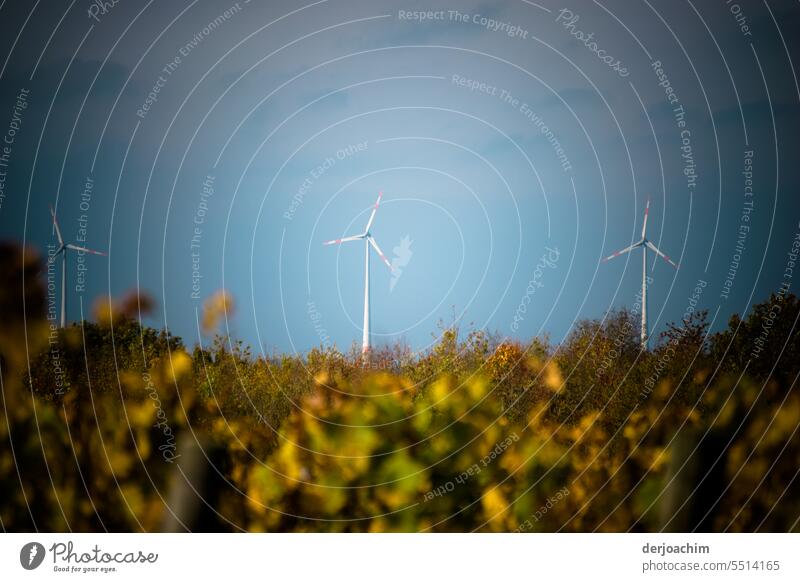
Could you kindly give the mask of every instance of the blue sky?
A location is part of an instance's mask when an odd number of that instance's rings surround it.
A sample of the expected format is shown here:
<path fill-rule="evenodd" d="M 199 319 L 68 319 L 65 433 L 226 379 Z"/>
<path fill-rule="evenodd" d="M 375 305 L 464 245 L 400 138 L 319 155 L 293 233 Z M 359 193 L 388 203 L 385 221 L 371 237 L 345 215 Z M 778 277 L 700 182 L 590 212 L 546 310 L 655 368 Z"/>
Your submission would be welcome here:
<path fill-rule="evenodd" d="M 641 264 L 638 252 L 601 265 L 600 258 L 637 240 L 646 198 L 652 199 L 648 237 L 681 265 L 679 271 L 655 261 L 649 306 L 656 333 L 681 316 L 699 279 L 707 282 L 699 307 L 709 310 L 717 328 L 779 288 L 798 223 L 798 89 L 789 58 L 797 62 L 797 43 L 788 33 L 799 25 L 796 2 L 770 3 L 784 39 L 764 3 L 743 3 L 750 34 L 744 34 L 725 5 L 576 2 L 568 8 L 580 18 L 571 25 L 554 2 L 389 2 L 241 3 L 213 29 L 203 30 L 233 4 L 197 1 L 141 6 L 122 1 L 97 20 L 88 17 L 86 1 L 72 7 L 43 1 L 30 18 L 27 3 L 12 2 L 0 9 L 2 55 L 9 55 L 0 86 L 0 132 L 5 133 L 20 88 L 30 88 L 30 102 L 13 146 L 0 218 L 0 234 L 43 249 L 51 238 L 46 204 L 55 202 L 66 237 L 77 237 L 79 215 L 88 214 L 88 246 L 111 251 L 108 259 L 88 257 L 88 289 L 75 292 L 75 269 L 68 271 L 72 320 L 97 297 L 140 288 L 154 296 L 159 307 L 146 321 L 196 343 L 196 313 L 204 298 L 223 286 L 234 295 L 238 309 L 228 331 L 263 351 L 305 351 L 319 343 L 321 330 L 341 348 L 360 338 L 363 291 L 363 248 L 359 243 L 323 248 L 322 241 L 360 232 L 379 190 L 385 195 L 372 232 L 390 260 L 404 236 L 412 240 L 410 257 L 393 289 L 389 270 L 372 260 L 372 327 L 376 344 L 401 340 L 421 350 L 431 342 L 440 318 L 525 339 L 543 332 L 560 341 L 580 318 L 601 318 L 609 309 L 632 305 L 640 286 Z M 740 263 L 728 299 L 721 295 L 743 221 L 745 154 L 753 150 L 753 209 Z M 200 299 L 192 298 L 192 238 L 207 176 L 214 184 L 199 236 Z M 686 114 L 681 129 L 651 63 L 659 60 Z M 592 33 L 598 49 L 624 63 L 629 75 L 620 76 L 572 33 Z M 698 185 L 687 187 L 682 131 L 687 129 Z M 419 22 L 399 18 L 398 10 L 444 11 L 444 19 Z M 533 278 L 540 283 L 517 330 L 510 326 Z M 483 25 L 482 17 L 517 27 L 527 34 L 512 37 Z M 537 264 L 547 248 L 558 249 L 558 261 L 537 274 Z M 87 175 L 95 181 L 88 211 L 80 207 Z M 137 115 L 161 77 L 161 86 L 147 114 Z M 467 23 L 449 18 L 449 9 L 468 15 Z M 553 131 L 549 140 L 535 118 Z"/>

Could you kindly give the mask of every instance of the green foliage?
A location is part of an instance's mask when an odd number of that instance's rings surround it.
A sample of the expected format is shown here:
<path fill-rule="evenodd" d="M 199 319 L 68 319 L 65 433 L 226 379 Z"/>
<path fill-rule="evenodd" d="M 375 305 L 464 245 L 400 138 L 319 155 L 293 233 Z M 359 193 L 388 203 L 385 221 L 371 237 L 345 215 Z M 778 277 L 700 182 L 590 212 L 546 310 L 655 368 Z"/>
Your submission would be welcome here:
<path fill-rule="evenodd" d="M 1 248 L 0 260 L 10 267 L 3 304 L 4 332 L 0 347 L 3 387 L 0 415 L 0 519 L 5 530 L 162 530 L 187 496 L 202 494 L 207 515 L 186 525 L 209 529 L 267 531 L 651 531 L 670 525 L 670 485 L 687 478 L 690 492 L 707 473 L 695 497 L 704 499 L 702 529 L 746 531 L 796 529 L 800 506 L 796 466 L 800 413 L 797 297 L 773 297 L 716 335 L 709 335 L 704 314 L 670 327 L 650 352 L 639 349 L 637 315 L 625 311 L 610 313 L 601 321 L 582 321 L 559 346 L 538 338 L 528 342 L 508 341 L 478 330 L 462 335 L 457 328 L 445 328 L 432 349 L 416 356 L 403 344 L 378 350 L 368 357 L 324 347 L 303 355 L 254 356 L 246 346 L 224 337 L 188 352 L 181 340 L 139 325 L 130 314 L 110 311 L 100 321 L 55 331 L 44 318 L 44 294 L 34 285 L 25 285 L 27 318 L 13 315 L 22 302 L 20 278 L 35 279 L 39 264 L 11 248 Z M 681 475 L 677 442 L 688 442 L 689 462 L 702 467 L 698 478 Z M 227 314 L 233 300 L 220 294 L 215 310 Z"/>

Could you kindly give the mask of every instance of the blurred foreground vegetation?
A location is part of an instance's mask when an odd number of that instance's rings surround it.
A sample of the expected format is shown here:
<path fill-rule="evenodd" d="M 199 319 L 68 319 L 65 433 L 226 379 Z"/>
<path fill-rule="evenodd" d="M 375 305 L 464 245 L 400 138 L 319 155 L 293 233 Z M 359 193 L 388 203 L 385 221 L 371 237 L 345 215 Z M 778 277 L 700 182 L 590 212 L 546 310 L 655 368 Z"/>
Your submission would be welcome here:
<path fill-rule="evenodd" d="M 509 341 L 483 332 L 445 328 L 435 347 L 420 356 L 400 346 L 378 350 L 367 362 L 355 353 L 320 348 L 302 356 L 256 356 L 240 344 L 219 336 L 205 350 L 136 323 L 146 300 L 134 296 L 94 309 L 98 321 L 56 330 L 49 325 L 41 262 L 30 252 L 8 245 L 0 247 L 0 265 L 5 280 L 0 291 L 0 380 L 0 524 L 5 531 L 424 531 L 726 531 L 797 531 L 800 514 L 798 352 L 798 298 L 776 294 L 741 319 L 733 317 L 725 331 L 710 336 L 704 313 L 672 326 L 648 353 L 638 349 L 638 315 L 619 310 L 598 321 L 582 321 L 563 343 Z M 219 293 L 207 303 L 203 324 L 210 329 L 233 306 L 230 298 Z"/>

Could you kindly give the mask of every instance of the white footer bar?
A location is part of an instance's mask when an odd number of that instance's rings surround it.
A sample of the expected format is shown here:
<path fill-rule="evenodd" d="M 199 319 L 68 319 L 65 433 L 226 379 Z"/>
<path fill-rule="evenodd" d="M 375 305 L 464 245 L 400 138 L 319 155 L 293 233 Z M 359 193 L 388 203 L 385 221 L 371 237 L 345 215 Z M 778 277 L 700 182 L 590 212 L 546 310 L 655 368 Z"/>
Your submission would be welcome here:
<path fill-rule="evenodd" d="M 435 580 L 542 580 L 550 578 L 561 580 L 735 580 L 799 580 L 800 534 L 329 534 L 0 534 L 0 580 L 90 579 L 95 580 L 165 580 L 169 576 L 202 575 L 202 581 L 218 576 L 228 581 L 251 579 L 254 574 L 262 574 L 264 580 L 384 581 Z"/>

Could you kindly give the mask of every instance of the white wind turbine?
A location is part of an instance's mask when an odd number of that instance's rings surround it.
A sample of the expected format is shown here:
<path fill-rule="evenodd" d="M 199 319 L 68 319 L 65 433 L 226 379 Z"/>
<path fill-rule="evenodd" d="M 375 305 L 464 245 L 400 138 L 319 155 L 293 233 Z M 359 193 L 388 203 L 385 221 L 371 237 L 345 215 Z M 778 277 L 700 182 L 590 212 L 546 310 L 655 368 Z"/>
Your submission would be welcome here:
<path fill-rule="evenodd" d="M 385 256 L 375 241 L 370 231 L 372 225 L 382 197 L 381 191 L 373 208 L 364 232 L 360 234 L 324 242 L 323 245 L 330 245 L 339 244 L 352 241 L 365 240 L 365 280 L 364 303 L 362 347 L 362 353 L 368 353 L 370 349 L 370 308 L 369 304 L 370 288 L 370 246 L 372 246 L 384 263 L 392 270 L 391 264 Z"/>
<path fill-rule="evenodd" d="M 57 221 L 55 212 L 51 204 L 50 211 L 55 231 L 60 245 L 53 258 L 57 257 L 60 254 L 62 258 L 61 287 L 61 303 L 60 326 L 66 328 L 66 285 L 67 251 L 69 250 L 88 253 L 107 257 L 106 253 L 71 244 L 65 244 Z"/>
<path fill-rule="evenodd" d="M 648 249 L 652 251 L 662 258 L 671 265 L 677 269 L 678 265 L 673 262 L 668 256 L 663 253 L 650 241 L 646 237 L 646 231 L 650 202 L 649 198 L 646 205 L 642 233 L 642 237 L 640 241 L 613 254 L 603 259 L 602 262 L 608 261 L 618 256 L 622 255 L 640 247 L 643 249 L 642 276 L 641 342 L 643 349 L 647 349 L 648 343 L 647 300 L 647 253 Z"/>

